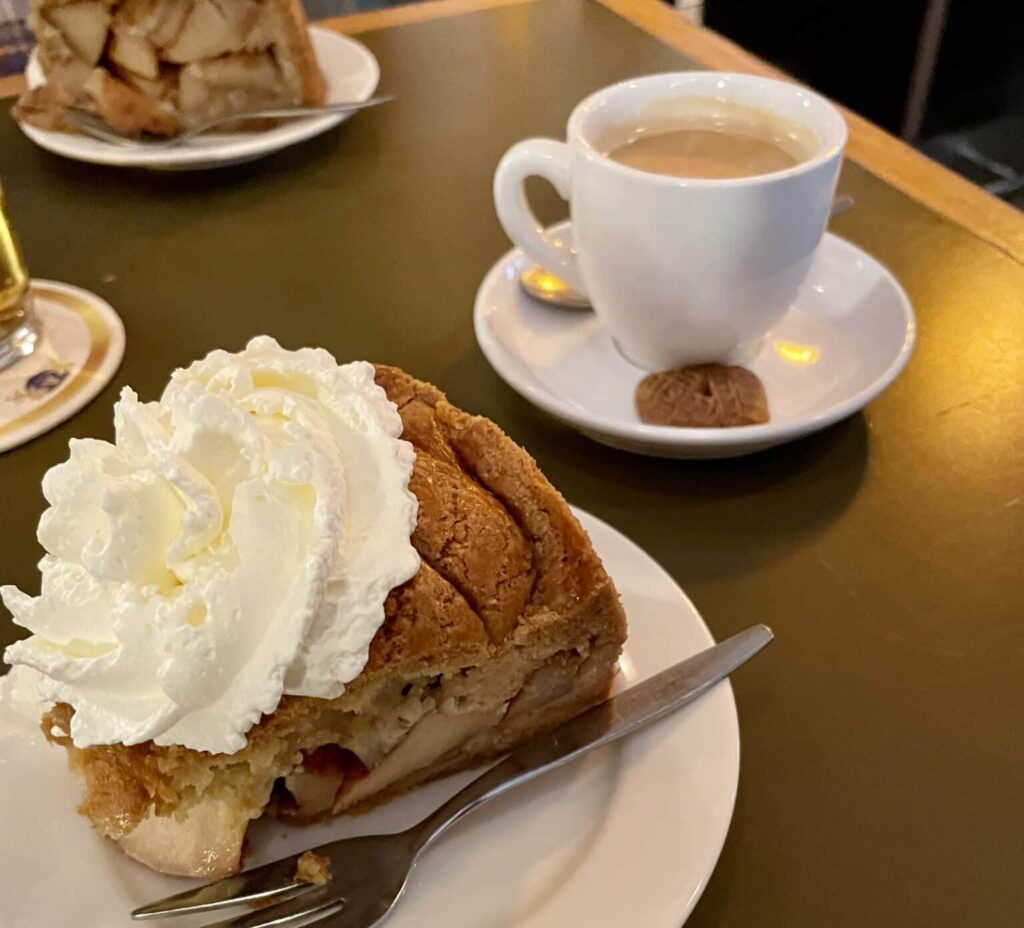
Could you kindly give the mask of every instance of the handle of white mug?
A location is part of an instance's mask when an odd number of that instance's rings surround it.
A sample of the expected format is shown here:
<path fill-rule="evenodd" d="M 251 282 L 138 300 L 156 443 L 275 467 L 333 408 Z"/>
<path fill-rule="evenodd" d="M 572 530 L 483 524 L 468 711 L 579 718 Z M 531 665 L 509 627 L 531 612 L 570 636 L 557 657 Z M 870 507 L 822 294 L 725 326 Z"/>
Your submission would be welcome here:
<path fill-rule="evenodd" d="M 568 200 L 570 193 L 570 152 L 565 143 L 547 139 L 536 138 L 522 141 L 512 146 L 500 161 L 494 177 L 493 192 L 497 215 L 507 235 L 534 262 L 559 277 L 580 293 L 586 293 L 578 270 L 574 249 L 559 237 L 548 233 L 538 221 L 527 200 L 524 187 L 525 181 L 529 176 L 539 176 L 549 181 L 562 198 Z"/>

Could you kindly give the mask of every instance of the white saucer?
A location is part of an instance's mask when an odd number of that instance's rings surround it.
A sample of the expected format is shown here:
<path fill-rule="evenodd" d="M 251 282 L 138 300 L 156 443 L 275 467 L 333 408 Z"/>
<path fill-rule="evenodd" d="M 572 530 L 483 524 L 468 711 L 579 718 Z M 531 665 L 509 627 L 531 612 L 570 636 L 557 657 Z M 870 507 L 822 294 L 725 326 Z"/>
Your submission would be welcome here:
<path fill-rule="evenodd" d="M 498 374 L 528 401 L 601 443 L 642 454 L 675 458 L 720 458 L 748 454 L 816 432 L 858 411 L 891 384 L 907 362 L 915 339 L 915 320 L 908 297 L 890 272 L 863 250 L 827 232 L 793 307 L 766 338 L 758 356 L 747 366 L 762 379 L 772 419 L 765 425 L 716 429 L 666 427 L 643 424 L 633 405 L 635 387 L 646 373 L 623 359 L 594 312 L 550 307 L 525 295 L 516 281 L 520 272 L 530 262 L 519 249 L 510 250 L 487 274 L 477 294 L 473 323 L 481 349 Z M 561 238 L 572 236 L 568 221 L 552 229 Z"/>
<path fill-rule="evenodd" d="M 323 133 L 349 117 L 345 114 L 331 114 L 287 121 L 276 127 L 262 132 L 210 134 L 199 137 L 177 148 L 151 151 L 124 148 L 79 134 L 45 130 L 19 122 L 22 130 L 33 142 L 54 153 L 77 160 L 107 165 L 156 169 L 205 169 L 250 161 Z M 309 32 L 316 58 L 327 84 L 326 102 L 363 101 L 372 95 L 379 81 L 380 72 L 376 59 L 365 46 L 351 38 L 323 28 L 311 27 Z M 26 74 L 30 87 L 45 82 L 33 51 Z"/>
<path fill-rule="evenodd" d="M 697 902 L 716 863 L 732 814 L 739 771 L 739 732 L 732 690 L 725 681 L 696 703 L 633 736 L 499 798 L 452 829 L 418 864 L 405 895 L 387 924 L 391 928 L 559 928 L 578 925 L 590 928 L 678 928 Z M 160 876 L 124 856 L 73 811 L 80 789 L 67 767 L 63 751 L 45 744 L 37 726 L 14 713 L 7 697 L 0 699 L 0 794 L 6 798 L 0 847 L 0 928 L 130 928 L 129 909 L 191 885 L 189 881 Z M 577 512 L 622 596 L 631 627 L 616 688 L 623 689 L 712 644 L 712 637 L 693 606 L 669 575 L 638 547 L 597 518 Z M 362 816 L 301 829 L 270 821 L 253 832 L 248 864 L 258 864 L 340 836 L 401 830 L 434 809 L 476 774 L 467 773 L 431 784 Z M 211 921 L 207 918 L 174 920 L 182 928 Z"/>
<path fill-rule="evenodd" d="M 0 371 L 0 453 L 24 443 L 56 426 L 76 413 L 94 398 L 113 377 L 122 359 L 125 346 L 125 333 L 121 319 L 110 305 L 95 294 L 71 285 L 33 278 L 31 288 L 39 335 L 33 353 Z"/>

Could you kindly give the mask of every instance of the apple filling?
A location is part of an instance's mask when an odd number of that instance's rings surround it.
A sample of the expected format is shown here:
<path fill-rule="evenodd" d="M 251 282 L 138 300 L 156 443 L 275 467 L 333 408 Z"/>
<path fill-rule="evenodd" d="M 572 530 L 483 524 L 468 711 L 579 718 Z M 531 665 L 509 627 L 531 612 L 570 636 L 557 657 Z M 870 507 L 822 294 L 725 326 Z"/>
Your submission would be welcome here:
<path fill-rule="evenodd" d="M 304 820 L 312 820 L 327 814 L 336 814 L 401 781 L 467 741 L 471 736 L 496 724 L 503 712 L 499 711 L 452 714 L 432 710 L 413 726 L 398 744 L 371 770 L 351 751 L 336 745 L 324 745 L 303 756 L 302 762 L 289 773 L 275 782 L 273 797 L 283 799 L 274 811 L 279 815 Z"/>
<path fill-rule="evenodd" d="M 589 704 L 607 684 L 608 656 L 584 648 L 558 651 L 533 668 L 522 663 L 500 662 L 486 669 L 474 668 L 386 689 L 394 701 L 385 711 L 383 692 L 368 697 L 374 713 L 332 712 L 328 701 L 308 729 L 299 728 L 280 743 L 235 763 L 226 755 L 210 776 L 189 784 L 185 791 L 189 798 L 168 815 L 150 809 L 140 821 L 116 837 L 124 851 L 166 873 L 213 876 L 237 870 L 249 821 L 265 813 L 303 823 L 383 800 L 436 775 L 466 766 L 467 756 L 482 760 L 500 753 L 553 712 L 561 715 L 581 700 Z M 117 822 L 107 822 L 106 831 L 116 833 Z"/>

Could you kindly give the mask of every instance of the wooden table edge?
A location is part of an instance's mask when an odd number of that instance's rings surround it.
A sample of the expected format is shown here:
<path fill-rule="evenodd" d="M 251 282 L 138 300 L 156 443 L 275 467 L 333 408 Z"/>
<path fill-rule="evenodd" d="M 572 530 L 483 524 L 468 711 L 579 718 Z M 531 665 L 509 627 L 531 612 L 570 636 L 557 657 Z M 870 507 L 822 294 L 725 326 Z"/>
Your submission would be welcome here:
<path fill-rule="evenodd" d="M 469 14 L 485 10 L 534 2 L 539 0 L 425 0 L 425 2 L 413 2 L 382 9 L 346 14 L 318 21 L 316 24 L 347 34 L 354 34 L 379 29 Z"/>
<path fill-rule="evenodd" d="M 13 74 L 0 77 L 0 98 L 20 95 L 26 85 L 23 74 Z"/>
<path fill-rule="evenodd" d="M 849 126 L 848 158 L 927 207 L 952 220 L 1019 261 L 1024 263 L 1024 216 L 1012 206 L 996 198 L 855 113 L 840 106 Z M 789 76 L 711 30 L 694 25 L 658 0 L 595 0 L 620 17 L 708 68 L 743 72 L 785 79 Z M 457 16 L 489 9 L 534 2 L 538 0 L 431 0 L 321 20 L 318 25 L 349 34 Z M 23 75 L 0 77 L 0 97 L 18 95 L 24 87 Z"/>

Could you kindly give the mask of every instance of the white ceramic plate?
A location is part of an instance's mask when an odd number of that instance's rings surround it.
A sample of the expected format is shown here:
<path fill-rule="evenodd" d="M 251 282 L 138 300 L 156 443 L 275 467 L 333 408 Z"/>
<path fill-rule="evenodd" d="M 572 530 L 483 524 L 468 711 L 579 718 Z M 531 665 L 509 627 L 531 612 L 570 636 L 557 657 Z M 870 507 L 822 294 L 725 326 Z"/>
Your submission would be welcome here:
<path fill-rule="evenodd" d="M 716 429 L 651 426 L 640 421 L 633 405 L 635 387 L 646 373 L 624 360 L 594 312 L 559 308 L 540 303 L 521 292 L 516 279 L 529 260 L 516 248 L 494 264 L 478 291 L 474 313 L 475 333 L 481 349 L 498 374 L 527 400 L 599 442 L 641 454 L 678 458 L 718 458 L 748 454 L 816 432 L 858 411 L 891 384 L 909 359 L 915 336 L 915 320 L 908 297 L 890 272 L 875 259 L 847 241 L 827 232 L 813 261 L 812 268 L 791 309 L 766 338 L 758 356 L 747 366 L 763 380 L 772 419 L 764 425 Z M 551 230 L 561 238 L 571 238 L 571 227 L 566 222 Z"/>
<path fill-rule="evenodd" d="M 452 829 L 423 859 L 388 926 L 392 928 L 623 928 L 678 928 L 697 901 L 717 860 L 732 814 L 739 769 L 739 733 L 732 690 L 726 681 L 698 702 L 621 743 L 599 751 L 489 804 Z M 190 881 L 158 876 L 124 856 L 72 811 L 79 788 L 66 768 L 62 750 L 47 746 L 33 724 L 14 714 L 6 699 L 0 702 L 0 796 L 4 796 L 3 837 L 0 847 L 0 928 L 129 928 L 129 909 L 190 885 Z M 590 515 L 578 513 L 622 596 L 631 628 L 616 688 L 629 686 L 714 643 L 691 602 L 666 572 L 630 540 Z M 476 774 L 468 773 L 433 783 L 364 816 L 304 829 L 269 822 L 253 832 L 251 865 L 338 837 L 403 829 L 423 817 Z M 210 921 L 175 920 L 176 927 Z"/>
<path fill-rule="evenodd" d="M 152 151 L 128 149 L 78 134 L 44 130 L 19 122 L 23 132 L 38 145 L 54 153 L 77 160 L 107 165 L 156 169 L 202 169 L 229 165 L 256 159 L 325 132 L 349 117 L 345 114 L 330 114 L 322 116 L 287 121 L 276 127 L 262 132 L 210 134 L 202 136 L 174 149 Z M 380 72 L 376 59 L 365 46 L 351 38 L 322 28 L 310 27 L 309 32 L 317 61 L 327 83 L 326 102 L 363 101 L 372 95 L 379 81 Z M 28 81 L 32 87 L 44 81 L 34 53 L 27 71 Z"/>

